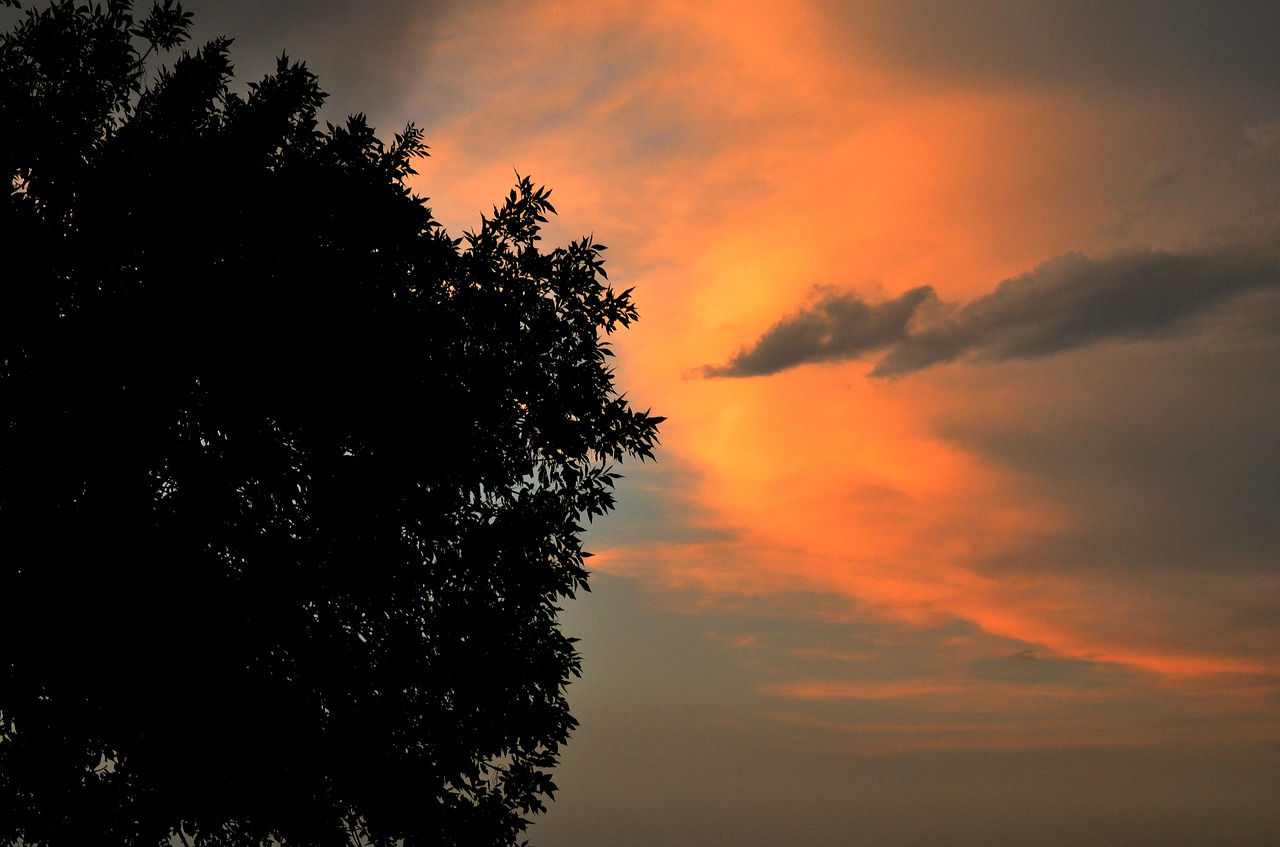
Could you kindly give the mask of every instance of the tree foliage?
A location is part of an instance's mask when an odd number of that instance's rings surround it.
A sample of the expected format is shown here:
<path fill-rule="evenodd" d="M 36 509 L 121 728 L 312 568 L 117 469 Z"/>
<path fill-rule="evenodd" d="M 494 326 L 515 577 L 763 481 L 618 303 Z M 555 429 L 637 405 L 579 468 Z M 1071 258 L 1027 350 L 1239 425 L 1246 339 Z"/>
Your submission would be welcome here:
<path fill-rule="evenodd" d="M 169 0 L 137 19 L 126 1 L 91 7 L 65 0 L 26 14 L 0 44 L 0 162 L 11 188 L 0 208 L 0 686 L 0 842 L 13 845 L 511 844 L 555 789 L 549 774 L 574 724 L 564 694 L 579 657 L 557 625 L 557 603 L 586 587 L 581 521 L 609 511 L 618 461 L 651 457 L 660 418 L 634 410 L 615 388 L 605 336 L 637 318 L 629 293 L 611 290 L 593 240 L 541 250 L 538 229 L 554 211 L 546 191 L 525 178 L 475 231 L 452 240 L 405 182 L 426 146 L 413 125 L 384 145 L 361 116 L 321 129 L 316 118 L 324 96 L 306 66 L 281 59 L 275 73 L 235 93 L 227 39 L 213 40 L 151 76 L 146 58 L 184 43 L 191 16 Z"/>

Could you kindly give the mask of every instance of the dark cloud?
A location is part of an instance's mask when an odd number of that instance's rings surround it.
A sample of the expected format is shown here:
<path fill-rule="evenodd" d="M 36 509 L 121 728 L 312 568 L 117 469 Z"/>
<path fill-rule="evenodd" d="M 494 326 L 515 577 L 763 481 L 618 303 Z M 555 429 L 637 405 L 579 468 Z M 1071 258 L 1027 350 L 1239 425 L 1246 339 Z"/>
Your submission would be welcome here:
<path fill-rule="evenodd" d="M 1175 85 L 1275 98 L 1274 86 L 1259 81 L 1275 79 L 1280 70 L 1280 52 L 1274 49 L 1280 34 L 1280 5 L 1264 0 L 1240 0 L 1230 3 L 1207 3 L 1194 0 L 1073 0 L 973 0 L 963 3 L 824 0 L 829 14 L 837 23 L 832 32 L 885 59 L 948 81 L 1067 86 L 1088 89 L 1122 87 L 1146 89 Z"/>
<path fill-rule="evenodd" d="M 412 119 L 420 124 L 432 116 L 403 114 L 403 106 L 415 89 L 431 82 L 421 78 L 435 35 L 449 22 L 460 5 L 456 0 L 380 0 L 375 4 L 356 0 L 183 0 L 182 7 L 193 14 L 192 39 L 184 48 L 191 51 L 217 36 L 235 39 L 230 53 L 240 87 L 273 71 L 281 54 L 305 63 L 320 79 L 321 88 L 330 95 L 323 117 L 334 124 L 357 112 L 365 113 L 386 137 Z M 0 7 L 0 31 L 8 31 L 25 14 L 17 9 Z M 151 0 L 134 0 L 134 15 L 139 18 L 152 6 Z M 40 10 L 47 3 L 35 0 L 23 6 Z M 176 52 L 160 58 L 162 63 L 170 64 L 178 57 Z"/>
<path fill-rule="evenodd" d="M 703 367 L 704 375 L 710 377 L 735 377 L 768 375 L 805 363 L 851 359 L 901 343 L 906 339 L 909 321 L 923 304 L 937 299 L 932 287 L 925 286 L 908 291 L 898 298 L 874 305 L 866 303 L 855 293 L 828 293 L 811 306 L 784 319 L 769 329 L 753 347 L 740 351 L 726 365 Z"/>
<path fill-rule="evenodd" d="M 420 72 L 433 35 L 457 5 L 451 0 L 382 0 L 375 4 L 344 0 L 185 0 L 183 6 L 194 15 L 193 41 L 197 46 L 218 35 L 233 38 L 232 57 L 239 81 L 255 81 L 274 69 L 276 59 L 283 53 L 304 63 L 319 76 L 321 86 L 330 96 L 324 118 L 336 123 L 357 112 L 364 112 L 386 137 L 412 119 L 420 124 L 430 116 L 401 114 L 401 106 L 414 87 L 421 85 Z"/>
<path fill-rule="evenodd" d="M 1208 316 L 1214 308 L 1245 292 L 1280 286 L 1280 258 L 1273 249 L 1237 249 L 1175 254 L 1151 251 L 1124 253 L 1097 260 L 1076 253 L 1057 257 L 1022 275 L 999 284 L 993 293 L 957 307 L 939 302 L 930 287 L 915 288 L 895 300 L 868 305 L 855 294 L 831 294 L 774 325 L 754 345 L 739 352 L 726 365 L 703 368 L 705 377 L 739 377 L 771 374 L 805 363 L 853 359 L 884 351 L 871 374 L 880 377 L 902 375 L 960 359 L 995 361 L 1037 358 L 1113 340 L 1130 340 L 1177 335 Z"/>
<path fill-rule="evenodd" d="M 1001 283 L 993 293 L 961 308 L 953 318 L 912 334 L 890 349 L 872 372 L 877 376 L 904 374 L 967 356 L 988 360 L 1037 358 L 1114 339 L 1136 339 L 1175 334 L 1211 308 L 1243 291 L 1280 285 L 1280 263 L 1273 257 L 1238 255 L 1227 252 L 1182 254 L 1146 252 L 1119 255 L 1100 260 L 1073 253 L 1050 260 L 1031 272 Z"/>

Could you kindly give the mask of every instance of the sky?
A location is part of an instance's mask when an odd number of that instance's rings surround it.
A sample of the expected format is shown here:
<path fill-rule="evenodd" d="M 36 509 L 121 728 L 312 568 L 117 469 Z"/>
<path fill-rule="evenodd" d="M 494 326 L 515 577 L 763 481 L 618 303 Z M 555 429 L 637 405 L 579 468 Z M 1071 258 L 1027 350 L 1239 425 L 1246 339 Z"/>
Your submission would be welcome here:
<path fill-rule="evenodd" d="M 642 320 L 616 340 L 619 382 L 633 403 L 666 416 L 657 464 L 626 467 L 617 511 L 588 531 L 594 591 L 566 605 L 564 627 L 580 638 L 586 673 L 568 692 L 581 725 L 563 757 L 556 805 L 529 832 L 541 847 L 933 845 L 1254 845 L 1280 842 L 1280 397 L 1280 5 L 1264 2 L 986 0 L 900 3 L 889 0 L 513 2 L 190 0 L 199 39 L 229 34 L 239 75 L 259 78 L 282 51 L 307 62 L 331 96 L 327 120 L 361 110 L 386 138 L 413 120 L 432 148 L 413 186 L 455 236 L 475 225 L 523 173 L 552 188 L 559 215 L 545 232 L 549 246 L 590 234 L 605 245 L 610 281 L 634 290 Z"/>

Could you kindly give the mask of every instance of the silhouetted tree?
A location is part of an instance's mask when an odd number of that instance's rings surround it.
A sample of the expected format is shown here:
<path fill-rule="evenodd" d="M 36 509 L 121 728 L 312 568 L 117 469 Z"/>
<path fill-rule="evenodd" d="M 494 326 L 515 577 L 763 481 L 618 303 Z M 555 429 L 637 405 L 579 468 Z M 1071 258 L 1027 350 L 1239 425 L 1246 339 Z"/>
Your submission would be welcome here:
<path fill-rule="evenodd" d="M 637 317 L 630 298 L 605 283 L 600 246 L 588 239 L 546 252 L 536 246 L 549 195 L 525 178 L 475 231 L 453 241 L 404 182 L 425 145 L 413 126 L 384 146 L 360 116 L 320 131 L 315 118 L 324 96 L 306 67 L 281 59 L 274 74 L 233 94 L 227 40 L 215 40 L 150 77 L 144 59 L 185 42 L 190 16 L 169 0 L 139 20 L 124 1 L 93 8 L 67 1 L 26 13 L 0 44 L 0 163 L 11 187 L 0 208 L 0 840 L 9 845 L 509 844 L 555 789 L 549 773 L 574 724 L 563 693 L 580 660 L 557 624 L 557 602 L 586 587 L 580 521 L 611 509 L 612 463 L 651 456 L 659 418 L 633 410 L 615 390 L 603 337 Z"/>

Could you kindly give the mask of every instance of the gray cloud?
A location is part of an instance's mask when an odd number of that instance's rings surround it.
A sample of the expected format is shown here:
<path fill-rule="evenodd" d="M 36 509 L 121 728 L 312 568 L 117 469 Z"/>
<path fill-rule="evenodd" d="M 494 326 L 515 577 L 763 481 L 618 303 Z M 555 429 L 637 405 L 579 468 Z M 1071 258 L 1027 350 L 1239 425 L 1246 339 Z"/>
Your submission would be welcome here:
<path fill-rule="evenodd" d="M 255 81 L 274 69 L 276 59 L 284 52 L 294 61 L 303 61 L 319 77 L 321 88 L 330 94 L 323 118 L 337 124 L 356 111 L 366 113 L 385 139 L 411 119 L 420 124 L 431 116 L 402 114 L 403 102 L 421 81 L 419 77 L 435 31 L 448 20 L 455 7 L 453 0 L 382 0 L 375 4 L 346 0 L 185 0 L 183 7 L 194 14 L 193 45 L 198 46 L 214 36 L 233 37 L 231 56 L 240 83 Z M 140 10 L 149 4 L 137 4 Z"/>
<path fill-rule="evenodd" d="M 854 293 L 828 293 L 813 305 L 784 319 L 772 327 L 750 348 L 741 350 L 725 366 L 706 366 L 702 372 L 709 377 L 735 377 L 768 375 L 806 363 L 851 359 L 906 341 L 908 323 L 923 304 L 938 299 L 930 286 L 910 290 L 895 299 L 872 305 L 867 303 Z"/>
<path fill-rule="evenodd" d="M 831 32 L 891 61 L 951 81 L 999 82 L 1092 88 L 1117 86 L 1141 89 L 1177 85 L 1275 100 L 1257 81 L 1274 78 L 1280 70 L 1280 54 L 1273 48 L 1280 33 L 1280 6 L 1266 0 L 1239 0 L 1228 4 L 1170 0 L 1073 0 L 974 0 L 964 3 L 825 0 L 824 5 L 836 25 Z"/>
<path fill-rule="evenodd" d="M 1280 258 L 1274 249 L 1239 248 L 1186 253 L 1132 252 L 1096 259 L 1073 253 L 1054 258 L 1026 274 L 1001 282 L 993 293 L 959 306 L 939 302 L 931 287 L 914 288 L 897 299 L 870 305 L 854 294 L 831 294 L 774 325 L 753 345 L 738 352 L 726 365 L 703 368 L 707 377 L 740 377 L 772 374 L 805 363 L 840 361 L 883 353 L 870 375 L 880 377 L 903 375 L 955 360 L 1001 361 L 1039 358 L 1108 341 L 1165 337 L 1184 333 L 1223 303 L 1247 291 L 1273 288 L 1280 284 Z"/>
<path fill-rule="evenodd" d="M 455 0 L 380 0 L 376 4 L 354 0 L 183 0 L 182 7 L 194 15 L 190 41 L 181 49 L 194 50 L 215 37 L 233 38 L 231 53 L 238 90 L 272 72 L 281 53 L 306 64 L 329 97 L 321 119 L 340 124 L 349 114 L 364 112 L 386 140 L 411 120 L 421 125 L 435 115 L 407 114 L 404 107 L 416 89 L 423 87 L 423 73 L 437 34 L 451 23 L 461 5 Z M 0 7 L 0 31 L 8 32 L 25 14 L 17 9 Z M 134 15 L 140 17 L 152 6 L 151 0 L 134 0 Z M 173 64 L 179 52 L 161 56 L 158 64 Z M 47 3 L 33 0 L 23 6 L 40 10 Z"/>

